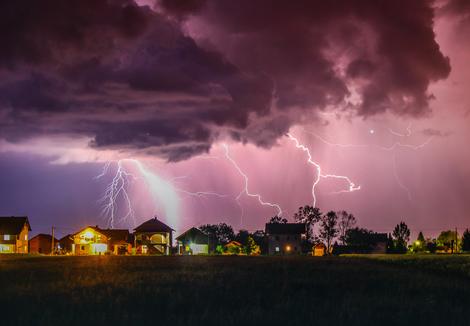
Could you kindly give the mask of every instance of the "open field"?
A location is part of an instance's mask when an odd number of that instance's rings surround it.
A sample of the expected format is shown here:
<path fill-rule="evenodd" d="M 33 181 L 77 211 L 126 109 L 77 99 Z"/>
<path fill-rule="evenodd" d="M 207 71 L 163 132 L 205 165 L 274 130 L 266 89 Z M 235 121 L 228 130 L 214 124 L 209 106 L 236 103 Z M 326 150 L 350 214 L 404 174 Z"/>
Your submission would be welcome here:
<path fill-rule="evenodd" d="M 90 325 L 111 323 L 133 325 L 143 322 L 158 325 L 399 325 L 467 325 L 470 321 L 470 256 L 357 256 L 318 258 L 312 257 L 61 257 L 0 256 L 0 298 L 1 324 L 53 324 L 57 323 Z"/>

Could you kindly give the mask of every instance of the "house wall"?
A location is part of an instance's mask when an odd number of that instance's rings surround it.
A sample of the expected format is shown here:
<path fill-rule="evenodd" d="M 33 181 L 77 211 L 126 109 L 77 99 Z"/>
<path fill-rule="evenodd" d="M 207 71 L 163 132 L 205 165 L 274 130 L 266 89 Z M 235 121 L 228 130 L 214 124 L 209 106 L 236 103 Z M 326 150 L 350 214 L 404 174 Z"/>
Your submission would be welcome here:
<path fill-rule="evenodd" d="M 52 243 L 51 238 L 47 237 L 44 237 L 38 236 L 36 237 L 35 237 L 29 241 L 29 252 L 32 253 L 46 254 L 50 254 L 52 250 L 51 251 Z"/>
<path fill-rule="evenodd" d="M 5 235 L 3 234 L 0 235 L 0 253 L 28 253 L 28 239 L 29 229 L 26 223 L 23 228 L 19 234 L 9 234 L 9 240 L 5 240 Z"/>
<path fill-rule="evenodd" d="M 272 234 L 268 236 L 268 255 L 282 255 L 301 254 L 302 250 L 301 243 L 301 235 L 284 234 Z"/>
<path fill-rule="evenodd" d="M 105 254 L 109 250 L 108 245 L 108 238 L 104 235 L 91 228 L 87 228 L 73 236 L 74 242 L 72 248 L 73 254 L 78 255 L 96 255 Z"/>
<path fill-rule="evenodd" d="M 140 249 L 140 253 L 145 254 L 153 254 L 170 255 L 170 250 L 172 242 L 172 235 L 168 232 L 135 232 L 135 238 L 136 244 Z"/>

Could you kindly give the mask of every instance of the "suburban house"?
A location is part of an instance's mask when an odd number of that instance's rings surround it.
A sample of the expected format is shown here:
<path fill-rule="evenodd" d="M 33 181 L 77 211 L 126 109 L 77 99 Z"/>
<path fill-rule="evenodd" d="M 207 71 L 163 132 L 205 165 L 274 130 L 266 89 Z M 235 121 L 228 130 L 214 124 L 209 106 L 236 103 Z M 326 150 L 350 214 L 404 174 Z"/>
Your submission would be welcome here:
<path fill-rule="evenodd" d="M 188 230 L 180 235 L 176 238 L 177 242 L 178 254 L 182 255 L 186 255 L 209 254 L 209 239 L 208 235 L 207 235 L 197 228 L 193 227 Z"/>
<path fill-rule="evenodd" d="M 173 241 L 172 235 L 173 229 L 159 220 L 155 217 L 143 223 L 134 229 L 134 245 L 137 253 L 142 254 L 170 255 Z"/>
<path fill-rule="evenodd" d="M 326 246 L 322 243 L 318 243 L 313 246 L 312 255 L 315 256 L 323 256 L 325 255 L 327 250 Z"/>
<path fill-rule="evenodd" d="M 243 254 L 243 246 L 240 242 L 233 240 L 224 245 L 224 254 L 226 254 L 230 255 L 230 254 L 234 255 Z"/>
<path fill-rule="evenodd" d="M 67 234 L 67 235 L 58 240 L 58 244 L 57 249 L 59 254 L 68 254 L 72 253 L 72 249 L 74 242 L 72 235 L 73 234 Z"/>
<path fill-rule="evenodd" d="M 73 240 L 72 253 L 76 255 L 91 255 L 114 254 L 125 254 L 131 252 L 131 245 L 129 231 L 125 229 L 102 229 L 97 226 L 89 226 L 70 236 Z"/>
<path fill-rule="evenodd" d="M 28 235 L 31 228 L 27 216 L 19 217 L 12 216 L 10 217 L 0 217 L 0 253 L 28 253 Z"/>
<path fill-rule="evenodd" d="M 53 237 L 51 235 L 47 234 L 39 234 L 30 239 L 29 244 L 29 252 L 31 253 L 42 254 L 51 254 L 52 250 L 52 246 L 54 245 L 54 249 L 58 247 L 58 240 L 54 238 L 54 241 L 52 242 Z"/>
<path fill-rule="evenodd" d="M 387 253 L 387 247 L 388 237 L 387 233 L 371 233 L 367 235 L 367 239 L 363 244 L 351 245 L 339 245 L 335 244 L 332 251 L 334 255 L 345 254 L 383 254 Z"/>
<path fill-rule="evenodd" d="M 265 230 L 268 242 L 268 255 L 279 255 L 302 254 L 302 241 L 306 236 L 306 225 L 302 223 L 266 223 Z"/>

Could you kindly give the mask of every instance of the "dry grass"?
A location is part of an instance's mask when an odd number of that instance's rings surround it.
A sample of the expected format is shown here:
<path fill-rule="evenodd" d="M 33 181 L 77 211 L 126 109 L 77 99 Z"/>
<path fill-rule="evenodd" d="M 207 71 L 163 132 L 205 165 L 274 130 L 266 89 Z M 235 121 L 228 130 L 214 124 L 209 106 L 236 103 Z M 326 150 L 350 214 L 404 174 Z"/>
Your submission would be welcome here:
<path fill-rule="evenodd" d="M 128 324 L 149 323 L 161 325 L 393 325 L 466 325 L 470 318 L 470 256 L 356 256 L 321 258 L 307 257 L 280 258 L 276 257 L 61 257 L 3 256 L 0 260 L 0 304 L 2 324 L 49 324 L 54 323 L 77 324 Z"/>

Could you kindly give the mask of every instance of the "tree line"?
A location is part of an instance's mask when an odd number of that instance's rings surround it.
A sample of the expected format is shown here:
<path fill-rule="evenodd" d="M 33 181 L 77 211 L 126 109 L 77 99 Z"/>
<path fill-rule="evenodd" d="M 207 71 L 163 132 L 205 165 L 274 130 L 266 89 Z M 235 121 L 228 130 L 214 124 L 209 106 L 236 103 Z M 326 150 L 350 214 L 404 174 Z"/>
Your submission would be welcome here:
<path fill-rule="evenodd" d="M 357 252 L 368 252 L 377 242 L 378 235 L 382 235 L 366 228 L 358 227 L 356 218 L 353 214 L 346 211 L 329 211 L 324 213 L 317 207 L 306 205 L 298 208 L 292 219 L 297 223 L 302 223 L 306 225 L 306 236 L 302 244 L 302 251 L 306 253 L 312 251 L 312 246 L 320 242 L 325 244 L 327 253 L 341 253 L 341 249 L 346 247 Z M 444 231 L 435 239 L 429 238 L 425 239 L 421 231 L 416 240 L 409 246 L 411 232 L 405 221 L 400 221 L 391 232 L 386 234 L 386 253 L 427 252 L 434 253 L 438 251 L 449 252 L 470 251 L 470 232 L 467 228 L 460 239 L 456 231 Z M 206 224 L 199 227 L 201 231 L 208 235 L 210 252 L 215 253 L 220 253 L 229 250 L 223 247 L 233 239 L 242 245 L 236 253 L 250 254 L 257 253 L 267 253 L 266 233 L 262 230 L 251 232 L 242 229 L 235 233 L 232 227 L 224 222 L 218 224 Z M 268 223 L 289 223 L 286 218 L 279 216 L 274 216 L 268 219 Z"/>

